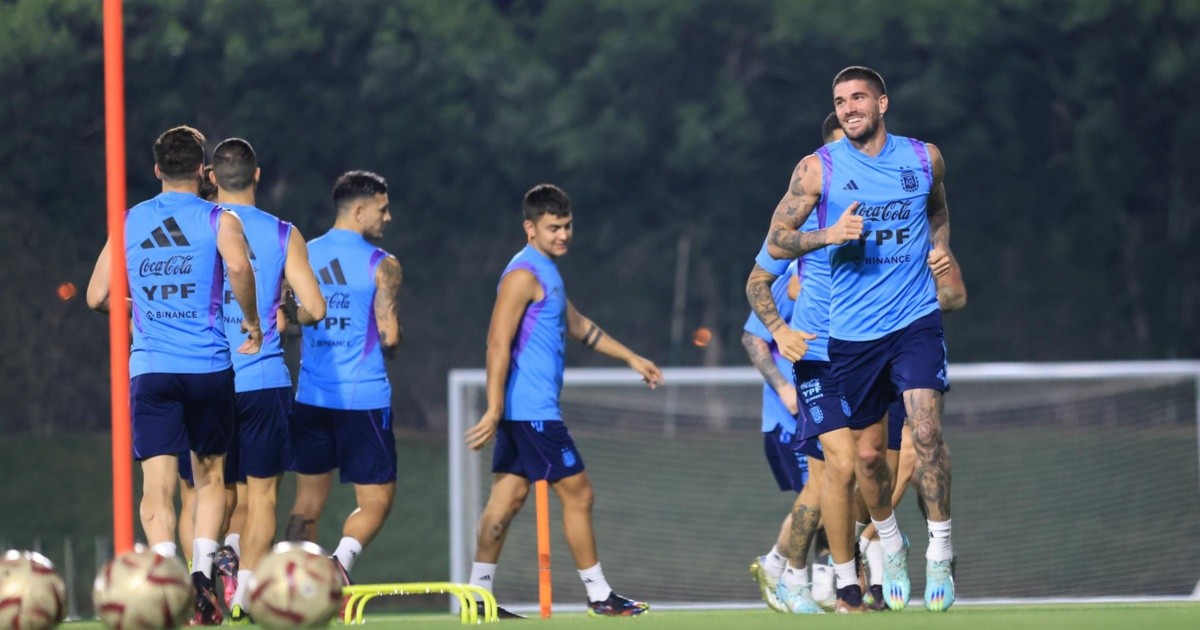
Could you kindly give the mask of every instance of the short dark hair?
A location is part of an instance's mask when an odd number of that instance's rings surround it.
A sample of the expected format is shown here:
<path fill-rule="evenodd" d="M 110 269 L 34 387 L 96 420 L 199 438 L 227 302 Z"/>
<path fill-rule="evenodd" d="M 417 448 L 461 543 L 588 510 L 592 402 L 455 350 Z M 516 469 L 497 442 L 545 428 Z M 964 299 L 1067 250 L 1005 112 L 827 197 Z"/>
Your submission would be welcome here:
<path fill-rule="evenodd" d="M 200 179 L 199 196 L 206 201 L 215 201 L 218 191 L 217 186 L 213 184 L 209 176 L 213 169 L 212 165 L 206 165 L 203 170 Z"/>
<path fill-rule="evenodd" d="M 536 222 L 542 215 L 551 214 L 559 218 L 569 216 L 572 212 L 570 198 L 561 188 L 552 184 L 544 183 L 532 187 L 524 196 L 522 206 L 523 213 L 526 220 Z"/>
<path fill-rule="evenodd" d="M 201 132 L 189 126 L 181 125 L 163 132 L 156 140 L 153 146 L 155 163 L 162 177 L 166 179 L 183 179 L 195 176 L 204 161 L 204 148 L 205 138 Z"/>
<path fill-rule="evenodd" d="M 388 190 L 387 182 L 383 177 L 373 172 L 362 170 L 357 170 L 344 173 L 334 182 L 333 197 L 336 209 L 341 210 L 345 204 L 359 199 L 373 197 L 377 194 L 386 194 Z"/>
<path fill-rule="evenodd" d="M 254 175 L 257 168 L 257 160 L 254 150 L 248 141 L 240 138 L 229 138 L 218 144 L 213 153 L 212 162 L 212 169 L 216 176 L 217 182 L 220 187 L 231 191 L 242 191 L 254 184 Z"/>
<path fill-rule="evenodd" d="M 830 139 L 833 133 L 841 128 L 836 112 L 831 112 L 824 120 L 821 127 L 821 132 L 822 142 L 827 144 L 831 141 Z"/>
<path fill-rule="evenodd" d="M 886 85 L 881 75 L 874 70 L 863 66 L 850 66 L 838 72 L 833 81 L 833 88 L 841 83 L 853 80 L 863 80 L 867 82 L 875 88 L 879 95 L 886 94 Z"/>

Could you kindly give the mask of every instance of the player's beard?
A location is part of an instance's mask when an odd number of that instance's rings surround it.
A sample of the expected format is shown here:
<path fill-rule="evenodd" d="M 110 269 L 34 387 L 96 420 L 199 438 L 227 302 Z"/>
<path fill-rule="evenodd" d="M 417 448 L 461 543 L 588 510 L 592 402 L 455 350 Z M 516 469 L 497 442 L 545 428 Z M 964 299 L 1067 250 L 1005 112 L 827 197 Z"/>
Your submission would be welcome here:
<path fill-rule="evenodd" d="M 881 117 L 878 113 L 867 117 L 867 121 L 858 135 L 850 135 L 843 122 L 842 130 L 846 135 L 848 139 L 854 142 L 859 143 L 865 142 L 874 136 L 878 130 Z"/>

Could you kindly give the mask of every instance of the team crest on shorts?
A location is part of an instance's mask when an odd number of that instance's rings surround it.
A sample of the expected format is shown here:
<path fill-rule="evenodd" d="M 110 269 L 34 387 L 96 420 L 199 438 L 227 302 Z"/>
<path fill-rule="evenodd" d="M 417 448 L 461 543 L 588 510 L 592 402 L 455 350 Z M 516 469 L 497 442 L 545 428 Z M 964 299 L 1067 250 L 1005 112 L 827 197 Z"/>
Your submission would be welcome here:
<path fill-rule="evenodd" d="M 915 192 L 918 188 L 918 180 L 913 170 L 905 170 L 901 172 L 901 182 L 903 189 L 907 192 Z"/>
<path fill-rule="evenodd" d="M 562 460 L 564 467 L 570 468 L 576 464 L 577 460 L 576 456 L 572 449 L 568 448 L 564 448 L 562 451 Z"/>
<path fill-rule="evenodd" d="M 810 409 L 810 414 L 815 424 L 820 424 L 823 420 L 823 411 L 817 406 L 811 406 Z"/>
<path fill-rule="evenodd" d="M 843 412 L 847 418 L 851 417 L 852 413 L 849 405 L 845 398 L 841 396 L 840 402 L 841 400 L 841 405 Z"/>

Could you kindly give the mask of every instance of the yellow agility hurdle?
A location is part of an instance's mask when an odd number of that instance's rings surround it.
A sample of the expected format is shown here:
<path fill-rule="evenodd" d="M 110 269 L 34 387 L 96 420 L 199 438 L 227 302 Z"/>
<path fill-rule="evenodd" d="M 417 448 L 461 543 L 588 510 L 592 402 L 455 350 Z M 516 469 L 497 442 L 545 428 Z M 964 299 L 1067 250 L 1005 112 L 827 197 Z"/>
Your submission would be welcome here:
<path fill-rule="evenodd" d="M 377 597 L 395 595 L 420 595 L 440 593 L 449 594 L 457 597 L 460 605 L 460 619 L 463 624 L 480 623 L 475 599 L 477 595 L 483 603 L 484 622 L 493 622 L 498 621 L 497 603 L 493 595 L 485 589 L 472 585 L 447 582 L 430 582 L 428 583 L 403 583 L 360 585 L 345 586 L 342 591 L 347 600 L 342 621 L 347 625 L 360 625 L 364 623 L 365 606 L 371 600 Z"/>

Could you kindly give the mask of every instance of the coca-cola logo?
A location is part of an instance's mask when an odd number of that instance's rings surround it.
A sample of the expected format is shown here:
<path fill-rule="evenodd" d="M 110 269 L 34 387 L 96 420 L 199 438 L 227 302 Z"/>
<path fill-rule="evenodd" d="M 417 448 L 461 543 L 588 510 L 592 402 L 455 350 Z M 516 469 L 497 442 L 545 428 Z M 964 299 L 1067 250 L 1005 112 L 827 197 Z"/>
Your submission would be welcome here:
<path fill-rule="evenodd" d="M 340 309 L 345 309 L 350 308 L 350 293 L 339 293 L 331 293 L 327 299 L 327 304 L 329 308 Z"/>
<path fill-rule="evenodd" d="M 167 276 L 189 274 L 192 270 L 191 264 L 193 257 L 192 255 L 179 255 L 172 256 L 164 260 L 143 260 L 139 267 L 139 275 L 142 277 L 155 276 Z"/>

